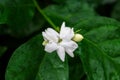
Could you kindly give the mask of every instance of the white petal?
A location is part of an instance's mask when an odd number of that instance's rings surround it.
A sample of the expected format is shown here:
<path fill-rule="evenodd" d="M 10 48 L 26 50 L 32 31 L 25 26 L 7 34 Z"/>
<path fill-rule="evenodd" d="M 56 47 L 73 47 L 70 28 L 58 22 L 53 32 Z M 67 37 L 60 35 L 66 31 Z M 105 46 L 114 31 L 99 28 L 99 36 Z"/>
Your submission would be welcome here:
<path fill-rule="evenodd" d="M 60 36 L 61 38 L 64 37 L 65 29 L 65 22 L 63 22 L 61 26 L 60 32 Z"/>
<path fill-rule="evenodd" d="M 64 40 L 71 40 L 73 38 L 74 34 L 73 27 L 72 29 L 68 27 L 65 27 L 65 22 L 63 22 L 61 26 L 60 34 L 60 38 Z"/>
<path fill-rule="evenodd" d="M 42 32 L 42 34 L 44 38 L 44 40 L 53 41 L 54 42 L 58 42 L 58 39 L 59 35 L 56 31 L 51 28 L 47 28 L 49 29 L 45 30 L 45 32 Z"/>
<path fill-rule="evenodd" d="M 63 22 L 61 26 L 61 31 L 63 31 L 65 27 L 65 22 Z"/>
<path fill-rule="evenodd" d="M 70 49 L 65 49 L 65 50 L 69 56 L 74 57 L 73 51 Z"/>
<path fill-rule="evenodd" d="M 70 38 L 72 39 L 74 36 L 74 29 L 72 28 L 70 32 Z"/>
<path fill-rule="evenodd" d="M 45 31 L 46 33 L 46 34 L 50 39 L 50 41 L 58 42 L 58 39 L 59 35 L 56 31 L 51 28 L 49 28 Z"/>
<path fill-rule="evenodd" d="M 59 36 L 58 32 L 57 32 L 51 28 L 48 28 L 47 31 L 51 33 L 53 33 L 53 35 Z"/>
<path fill-rule="evenodd" d="M 68 41 L 63 41 L 59 44 L 62 46 L 66 49 L 70 49 L 72 52 L 76 49 L 78 48 L 77 42 L 76 44 L 75 42 L 71 40 L 71 41 L 66 42 Z"/>
<path fill-rule="evenodd" d="M 46 34 L 45 32 L 42 32 L 42 35 L 45 41 L 50 40 L 50 39 Z"/>
<path fill-rule="evenodd" d="M 55 42 L 48 42 L 50 43 L 46 44 L 45 49 L 45 51 L 50 53 L 56 50 L 57 50 L 58 46 Z"/>
<path fill-rule="evenodd" d="M 57 51 L 57 53 L 60 59 L 64 62 L 65 60 L 65 49 L 61 46 L 60 45 Z"/>
<path fill-rule="evenodd" d="M 66 34 L 64 35 L 66 35 L 64 39 L 63 37 L 63 40 L 67 40 L 67 41 L 72 39 L 74 37 L 74 33 L 73 28 L 70 28 L 66 27 Z M 67 30 L 67 28 L 68 28 L 68 29 Z"/>

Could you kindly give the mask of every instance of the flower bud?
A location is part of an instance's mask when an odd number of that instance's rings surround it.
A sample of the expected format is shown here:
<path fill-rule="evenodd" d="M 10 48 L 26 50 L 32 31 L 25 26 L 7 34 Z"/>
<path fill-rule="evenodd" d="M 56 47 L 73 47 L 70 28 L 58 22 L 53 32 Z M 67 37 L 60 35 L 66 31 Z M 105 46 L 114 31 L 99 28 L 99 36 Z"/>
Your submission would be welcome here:
<path fill-rule="evenodd" d="M 73 38 L 74 41 L 79 42 L 83 40 L 81 39 L 85 38 L 80 34 L 75 34 Z"/>
<path fill-rule="evenodd" d="M 49 41 L 43 41 L 42 45 L 45 46 L 48 42 Z"/>

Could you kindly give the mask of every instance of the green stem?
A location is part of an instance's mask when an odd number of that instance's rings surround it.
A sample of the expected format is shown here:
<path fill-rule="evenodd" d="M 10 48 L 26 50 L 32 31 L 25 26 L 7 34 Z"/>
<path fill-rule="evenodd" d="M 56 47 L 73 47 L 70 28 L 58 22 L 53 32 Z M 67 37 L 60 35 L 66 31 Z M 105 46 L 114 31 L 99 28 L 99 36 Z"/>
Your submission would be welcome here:
<path fill-rule="evenodd" d="M 76 31 L 74 32 L 77 33 L 81 31 L 81 29 L 80 29 Z"/>
<path fill-rule="evenodd" d="M 55 24 L 46 16 L 38 4 L 36 0 L 33 0 L 34 4 L 39 12 L 42 14 L 40 15 L 44 15 L 43 16 L 52 27 L 56 30 L 58 30 Z"/>

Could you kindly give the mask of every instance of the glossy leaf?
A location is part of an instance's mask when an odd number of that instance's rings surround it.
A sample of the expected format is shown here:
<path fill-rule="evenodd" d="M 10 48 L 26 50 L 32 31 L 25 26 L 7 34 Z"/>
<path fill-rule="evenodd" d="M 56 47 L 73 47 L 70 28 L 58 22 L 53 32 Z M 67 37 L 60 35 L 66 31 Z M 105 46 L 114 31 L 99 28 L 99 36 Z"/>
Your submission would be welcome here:
<path fill-rule="evenodd" d="M 120 28 L 120 27 L 114 26 L 102 26 L 98 28 L 96 28 L 86 33 L 85 36 L 91 40 L 95 42 L 100 42 L 111 39 L 115 39 L 116 37 L 116 39 L 120 37 L 120 32 L 119 34 Z"/>
<path fill-rule="evenodd" d="M 63 22 L 64 21 L 65 21 L 70 24 L 68 25 L 71 26 L 72 24 L 72 26 L 79 22 L 81 20 L 87 19 L 89 17 L 95 16 L 96 15 L 92 8 L 92 6 L 91 8 L 88 4 L 81 1 L 66 1 L 64 4 L 66 5 L 60 4 L 62 5 L 52 5 L 44 9 L 45 14 L 50 17 L 50 18 L 55 24 L 56 22 L 56 26 L 57 25 Z"/>
<path fill-rule="evenodd" d="M 112 19 L 100 17 L 96 18 L 92 18 L 84 21 L 80 23 L 75 26 L 76 29 L 82 28 L 81 32 L 84 34 L 84 37 L 90 39 L 88 40 L 84 39 L 81 46 L 79 43 L 79 47 L 80 45 L 82 49 L 79 49 L 82 51 L 78 52 L 80 51 L 75 52 L 78 53 L 82 61 L 83 67 L 88 78 L 88 80 L 119 80 L 120 78 L 120 72 L 119 65 L 120 67 L 119 61 L 120 57 L 119 56 L 119 46 L 120 48 L 119 40 L 118 40 L 120 36 L 120 29 L 119 22 L 116 21 Z M 118 56 L 113 58 L 114 55 L 116 55 Z M 99 46 L 97 45 L 98 43 L 99 45 Z M 116 40 L 114 40 L 115 38 Z M 89 41 L 90 40 L 92 41 Z"/>
<path fill-rule="evenodd" d="M 77 53 L 81 56 L 80 57 L 82 60 L 83 65 L 86 73 L 88 77 L 88 80 L 119 80 L 120 78 L 120 70 L 119 68 L 120 64 L 119 64 L 115 61 L 113 59 L 100 49 L 99 49 L 97 45 L 90 41 L 86 39 L 84 39 L 84 41 L 82 43 L 82 52 L 81 54 Z"/>
<path fill-rule="evenodd" d="M 57 52 L 55 52 L 51 54 L 47 53 L 46 54 L 43 60 L 40 65 L 38 74 L 37 75 L 36 80 L 68 80 L 69 76 L 68 78 L 68 65 L 67 60 L 66 58 L 65 62 L 63 62 L 59 59 L 57 54 L 55 53 Z"/>
<path fill-rule="evenodd" d="M 39 35 L 35 37 L 29 41 L 19 47 L 13 54 L 8 64 L 8 66 L 6 72 L 6 80 L 36 80 L 34 79 L 39 80 L 43 79 L 46 80 L 68 80 L 68 69 L 67 60 L 63 63 L 59 58 L 56 53 L 51 53 L 51 54 L 44 52 L 44 48 L 42 44 L 43 40 L 41 35 Z"/>
<path fill-rule="evenodd" d="M 85 33 L 86 33 L 91 30 L 95 28 L 98 28 L 104 26 L 112 26 L 119 27 L 119 25 L 120 23 L 114 19 L 100 16 L 94 16 L 96 17 L 91 17 L 87 19 L 83 20 L 82 20 L 77 24 L 75 26 L 76 29 L 83 29 L 81 31 Z"/>
<path fill-rule="evenodd" d="M 13 54 L 8 64 L 8 66 L 6 72 L 6 80 L 27 80 L 34 79 L 37 73 L 39 67 L 39 63 L 40 64 L 42 59 L 43 59 L 44 54 L 43 47 L 41 44 L 42 42 L 42 38 L 41 40 L 42 36 L 40 35 L 37 36 L 26 43 L 20 46 Z"/>
<path fill-rule="evenodd" d="M 81 78 L 85 75 L 84 69 L 83 68 L 81 61 L 77 55 L 74 58 L 71 58 L 69 59 L 69 80 L 81 80 Z M 80 50 L 78 50 L 78 52 L 80 52 Z M 76 53 L 76 52 L 73 52 Z M 76 50 L 77 51 L 77 50 Z"/>
<path fill-rule="evenodd" d="M 103 50 L 106 54 L 107 52 L 107 56 L 108 54 L 111 58 L 112 56 L 112 60 L 113 59 L 118 63 L 120 64 L 120 39 L 113 39 L 115 40 L 110 40 L 102 42 L 98 44 L 100 46 L 101 50 Z"/>

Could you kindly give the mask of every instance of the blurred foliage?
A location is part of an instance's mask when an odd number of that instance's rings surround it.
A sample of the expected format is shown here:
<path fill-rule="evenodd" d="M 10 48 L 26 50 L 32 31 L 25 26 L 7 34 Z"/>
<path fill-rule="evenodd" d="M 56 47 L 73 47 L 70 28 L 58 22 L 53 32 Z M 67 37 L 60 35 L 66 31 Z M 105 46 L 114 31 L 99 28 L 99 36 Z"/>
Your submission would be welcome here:
<path fill-rule="evenodd" d="M 119 16 L 120 12 L 120 1 L 118 0 L 118 1 L 114 7 L 111 15 L 112 15 L 112 17 L 120 21 L 120 14 Z"/>
<path fill-rule="evenodd" d="M 110 4 L 117 1 L 118 0 L 85 0 L 85 1 L 94 7 L 97 7 L 99 5 Z"/>
<path fill-rule="evenodd" d="M 35 31 L 39 31 L 37 30 L 41 28 L 41 25 L 45 24 L 44 23 L 44 21 L 41 16 L 37 17 L 39 16 L 36 17 L 37 13 L 35 16 L 36 10 L 35 12 L 35 7 L 32 1 L 33 0 L 12 0 L 14 1 L 8 0 L 1 1 L 3 0 L 1 0 L 0 7 L 1 5 L 0 10 L 0 24 L 5 24 L 7 25 L 6 30 L 7 28 L 6 33 L 19 38 L 20 37 L 28 36 L 29 35 Z M 2 26 L 1 26 L 1 27 L 5 28 Z"/>
<path fill-rule="evenodd" d="M 90 7 L 87 3 L 78 1 L 66 1 L 66 3 L 57 5 L 53 5 L 49 6 L 44 10 L 47 16 L 49 16 L 49 17 L 52 21 L 56 23 L 57 26 L 58 24 L 60 27 L 59 23 L 60 25 L 63 21 L 67 21 L 65 22 L 69 23 L 70 26 L 72 26 L 78 23 L 80 22 L 78 21 L 81 21 L 90 17 L 92 17 L 96 15 L 96 14 L 92 7 Z"/>
<path fill-rule="evenodd" d="M 0 57 L 4 54 L 7 49 L 6 47 L 0 46 Z"/>
<path fill-rule="evenodd" d="M 43 38 L 41 34 L 42 31 L 48 27 L 53 27 L 49 25 L 45 19 L 39 12 L 35 6 L 32 0 L 0 0 L 0 35 L 8 35 L 13 37 L 17 39 L 22 39 L 30 37 L 31 39 L 22 44 L 16 49 L 15 48 L 14 52 L 9 53 L 12 55 L 9 60 L 6 64 L 7 68 L 5 73 L 0 72 L 0 74 L 5 74 L 5 79 L 6 80 L 120 80 L 120 68 L 119 70 L 120 64 L 120 24 L 119 20 L 120 8 L 120 1 L 116 0 L 50 0 L 52 1 L 47 0 L 37 1 L 39 5 L 42 9 L 44 12 L 56 26 L 60 27 L 62 22 L 64 21 L 66 22 L 66 26 L 74 27 L 74 31 L 81 30 L 78 33 L 82 34 L 85 38 L 83 41 L 78 43 L 79 47 L 74 53 L 75 54 L 75 58 L 71 58 L 67 55 L 65 62 L 61 62 L 56 53 L 56 52 L 49 54 L 48 53 L 44 51 L 44 46 L 42 46 Z M 107 4 L 111 4 L 113 7 L 111 10 L 111 15 L 109 18 L 104 16 L 99 16 L 98 12 L 96 10 L 98 6 L 100 7 Z M 6 44 L 5 47 L 1 46 L 0 49 L 0 58 L 6 52 L 7 48 Z M 13 47 L 13 44 L 8 46 Z M 2 68 L 0 65 L 0 70 L 2 70 Z M 8 39 L 6 43 L 10 41 Z M 4 80 L 4 79 L 0 78 L 0 80 Z M 105 14 L 108 11 L 106 10 Z"/>

